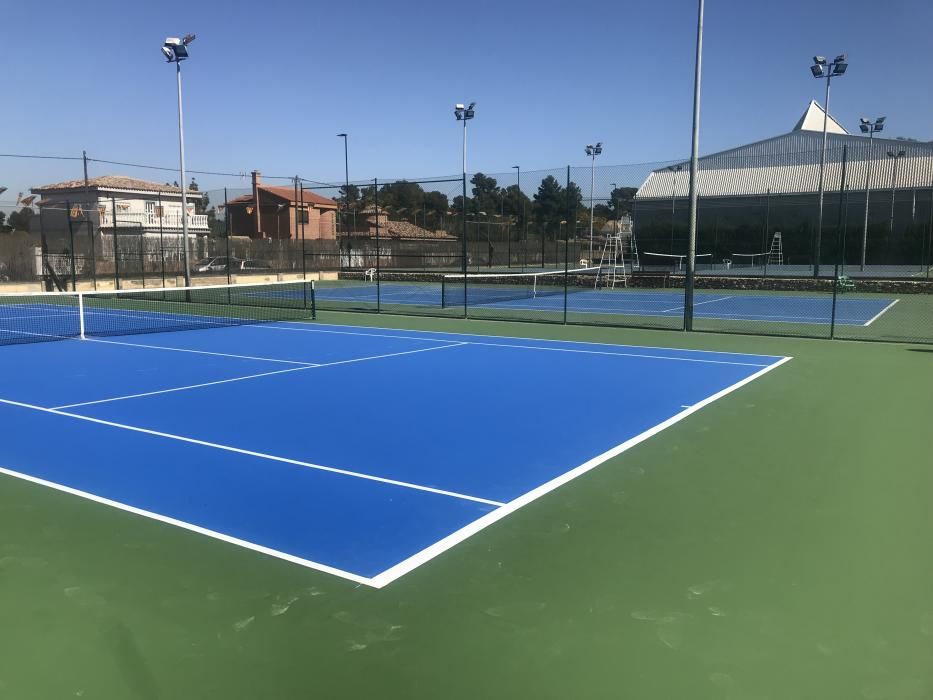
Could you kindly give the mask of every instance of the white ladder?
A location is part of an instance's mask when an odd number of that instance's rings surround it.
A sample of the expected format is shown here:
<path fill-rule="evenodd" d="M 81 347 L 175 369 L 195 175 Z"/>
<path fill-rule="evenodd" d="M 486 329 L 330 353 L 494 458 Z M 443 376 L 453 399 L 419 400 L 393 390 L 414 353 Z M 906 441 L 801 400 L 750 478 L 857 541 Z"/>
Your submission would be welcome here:
<path fill-rule="evenodd" d="M 771 247 L 767 255 L 768 255 L 767 260 L 769 265 L 783 265 L 783 259 L 782 236 L 781 232 L 775 232 L 772 241 Z"/>

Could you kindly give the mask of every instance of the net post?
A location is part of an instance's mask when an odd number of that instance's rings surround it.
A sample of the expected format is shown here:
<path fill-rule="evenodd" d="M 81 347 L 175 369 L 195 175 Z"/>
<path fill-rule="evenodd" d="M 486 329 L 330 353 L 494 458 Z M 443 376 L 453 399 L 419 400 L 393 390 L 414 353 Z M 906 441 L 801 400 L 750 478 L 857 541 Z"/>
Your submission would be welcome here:
<path fill-rule="evenodd" d="M 307 307 L 307 297 L 310 290 L 310 297 L 311 319 L 316 321 L 316 299 L 314 281 L 303 280 L 304 291 L 306 299 L 305 303 Z"/>
<path fill-rule="evenodd" d="M 441 307 L 442 309 L 446 308 L 446 276 L 441 274 Z"/>
<path fill-rule="evenodd" d="M 78 301 L 79 329 L 79 337 L 82 341 L 86 339 L 85 331 L 86 331 L 85 325 L 84 302 L 84 298 L 83 293 L 79 292 L 77 293 Z"/>

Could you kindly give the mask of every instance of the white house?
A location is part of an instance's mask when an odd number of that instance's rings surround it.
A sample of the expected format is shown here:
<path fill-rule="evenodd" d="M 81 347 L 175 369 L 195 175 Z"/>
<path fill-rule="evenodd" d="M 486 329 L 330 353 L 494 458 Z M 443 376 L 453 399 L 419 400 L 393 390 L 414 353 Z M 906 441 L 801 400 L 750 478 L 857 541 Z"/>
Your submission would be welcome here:
<path fill-rule="evenodd" d="M 102 176 L 85 180 L 74 180 L 31 188 L 31 192 L 42 197 L 38 204 L 43 211 L 47 233 L 64 233 L 67 226 L 67 213 L 73 220 L 90 221 L 100 233 L 134 234 L 148 236 L 177 236 L 182 234 L 181 189 L 176 186 L 156 183 L 123 176 Z M 196 204 L 202 197 L 200 192 L 190 190 L 187 194 L 188 227 L 191 235 L 206 235 L 209 229 L 207 215 L 195 214 Z"/>

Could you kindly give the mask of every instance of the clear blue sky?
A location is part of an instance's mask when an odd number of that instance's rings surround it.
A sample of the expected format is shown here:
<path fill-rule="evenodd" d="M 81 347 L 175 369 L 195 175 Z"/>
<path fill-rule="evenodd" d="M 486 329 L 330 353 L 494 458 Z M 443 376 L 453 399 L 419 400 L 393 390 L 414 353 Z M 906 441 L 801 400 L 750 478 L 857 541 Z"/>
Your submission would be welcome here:
<path fill-rule="evenodd" d="M 192 3 L 46 1 L 40 5 L 13 3 L 4 10 L 4 103 L 0 152 L 79 155 L 83 147 L 94 157 L 174 166 L 178 162 L 173 69 L 158 52 L 164 36 L 196 32 L 190 60 L 183 65 L 188 163 L 193 169 L 262 172 L 332 181 L 343 179 L 343 149 L 337 132 L 350 133 L 350 179 L 428 176 L 460 171 L 460 130 L 451 109 L 454 102 L 476 100 L 478 117 L 470 124 L 469 168 L 492 172 L 586 164 L 585 143 L 603 140 L 602 165 L 681 158 L 689 153 L 696 4 L 693 0 L 641 2 L 519 0 L 458 3 L 434 1 L 317 3 L 274 0 L 255 2 L 204 0 Z M 822 101 L 822 82 L 811 78 L 808 68 L 812 54 L 849 53 L 849 74 L 835 82 L 831 112 L 853 131 L 859 116 L 888 115 L 891 134 L 933 139 L 933 93 L 931 89 L 933 5 L 929 0 L 851 1 L 847 2 L 707 0 L 701 150 L 708 152 L 787 132 L 813 98 Z M 0 183 L 14 192 L 37 184 L 80 176 L 80 164 L 0 159 Z M 96 165 L 91 175 L 145 172 Z M 201 176 L 202 187 L 237 183 Z M 169 174 L 152 174 L 153 180 L 175 179 Z"/>

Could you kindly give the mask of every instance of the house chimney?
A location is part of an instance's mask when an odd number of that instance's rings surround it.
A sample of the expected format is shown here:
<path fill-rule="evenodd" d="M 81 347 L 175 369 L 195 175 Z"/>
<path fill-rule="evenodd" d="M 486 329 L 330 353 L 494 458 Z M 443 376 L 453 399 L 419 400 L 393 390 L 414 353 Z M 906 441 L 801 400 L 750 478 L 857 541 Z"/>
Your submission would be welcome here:
<path fill-rule="evenodd" d="M 259 191 L 259 185 L 261 181 L 261 174 L 257 169 L 251 172 L 252 178 L 252 192 L 254 204 L 255 226 L 255 233 L 256 237 L 262 237 Z"/>

